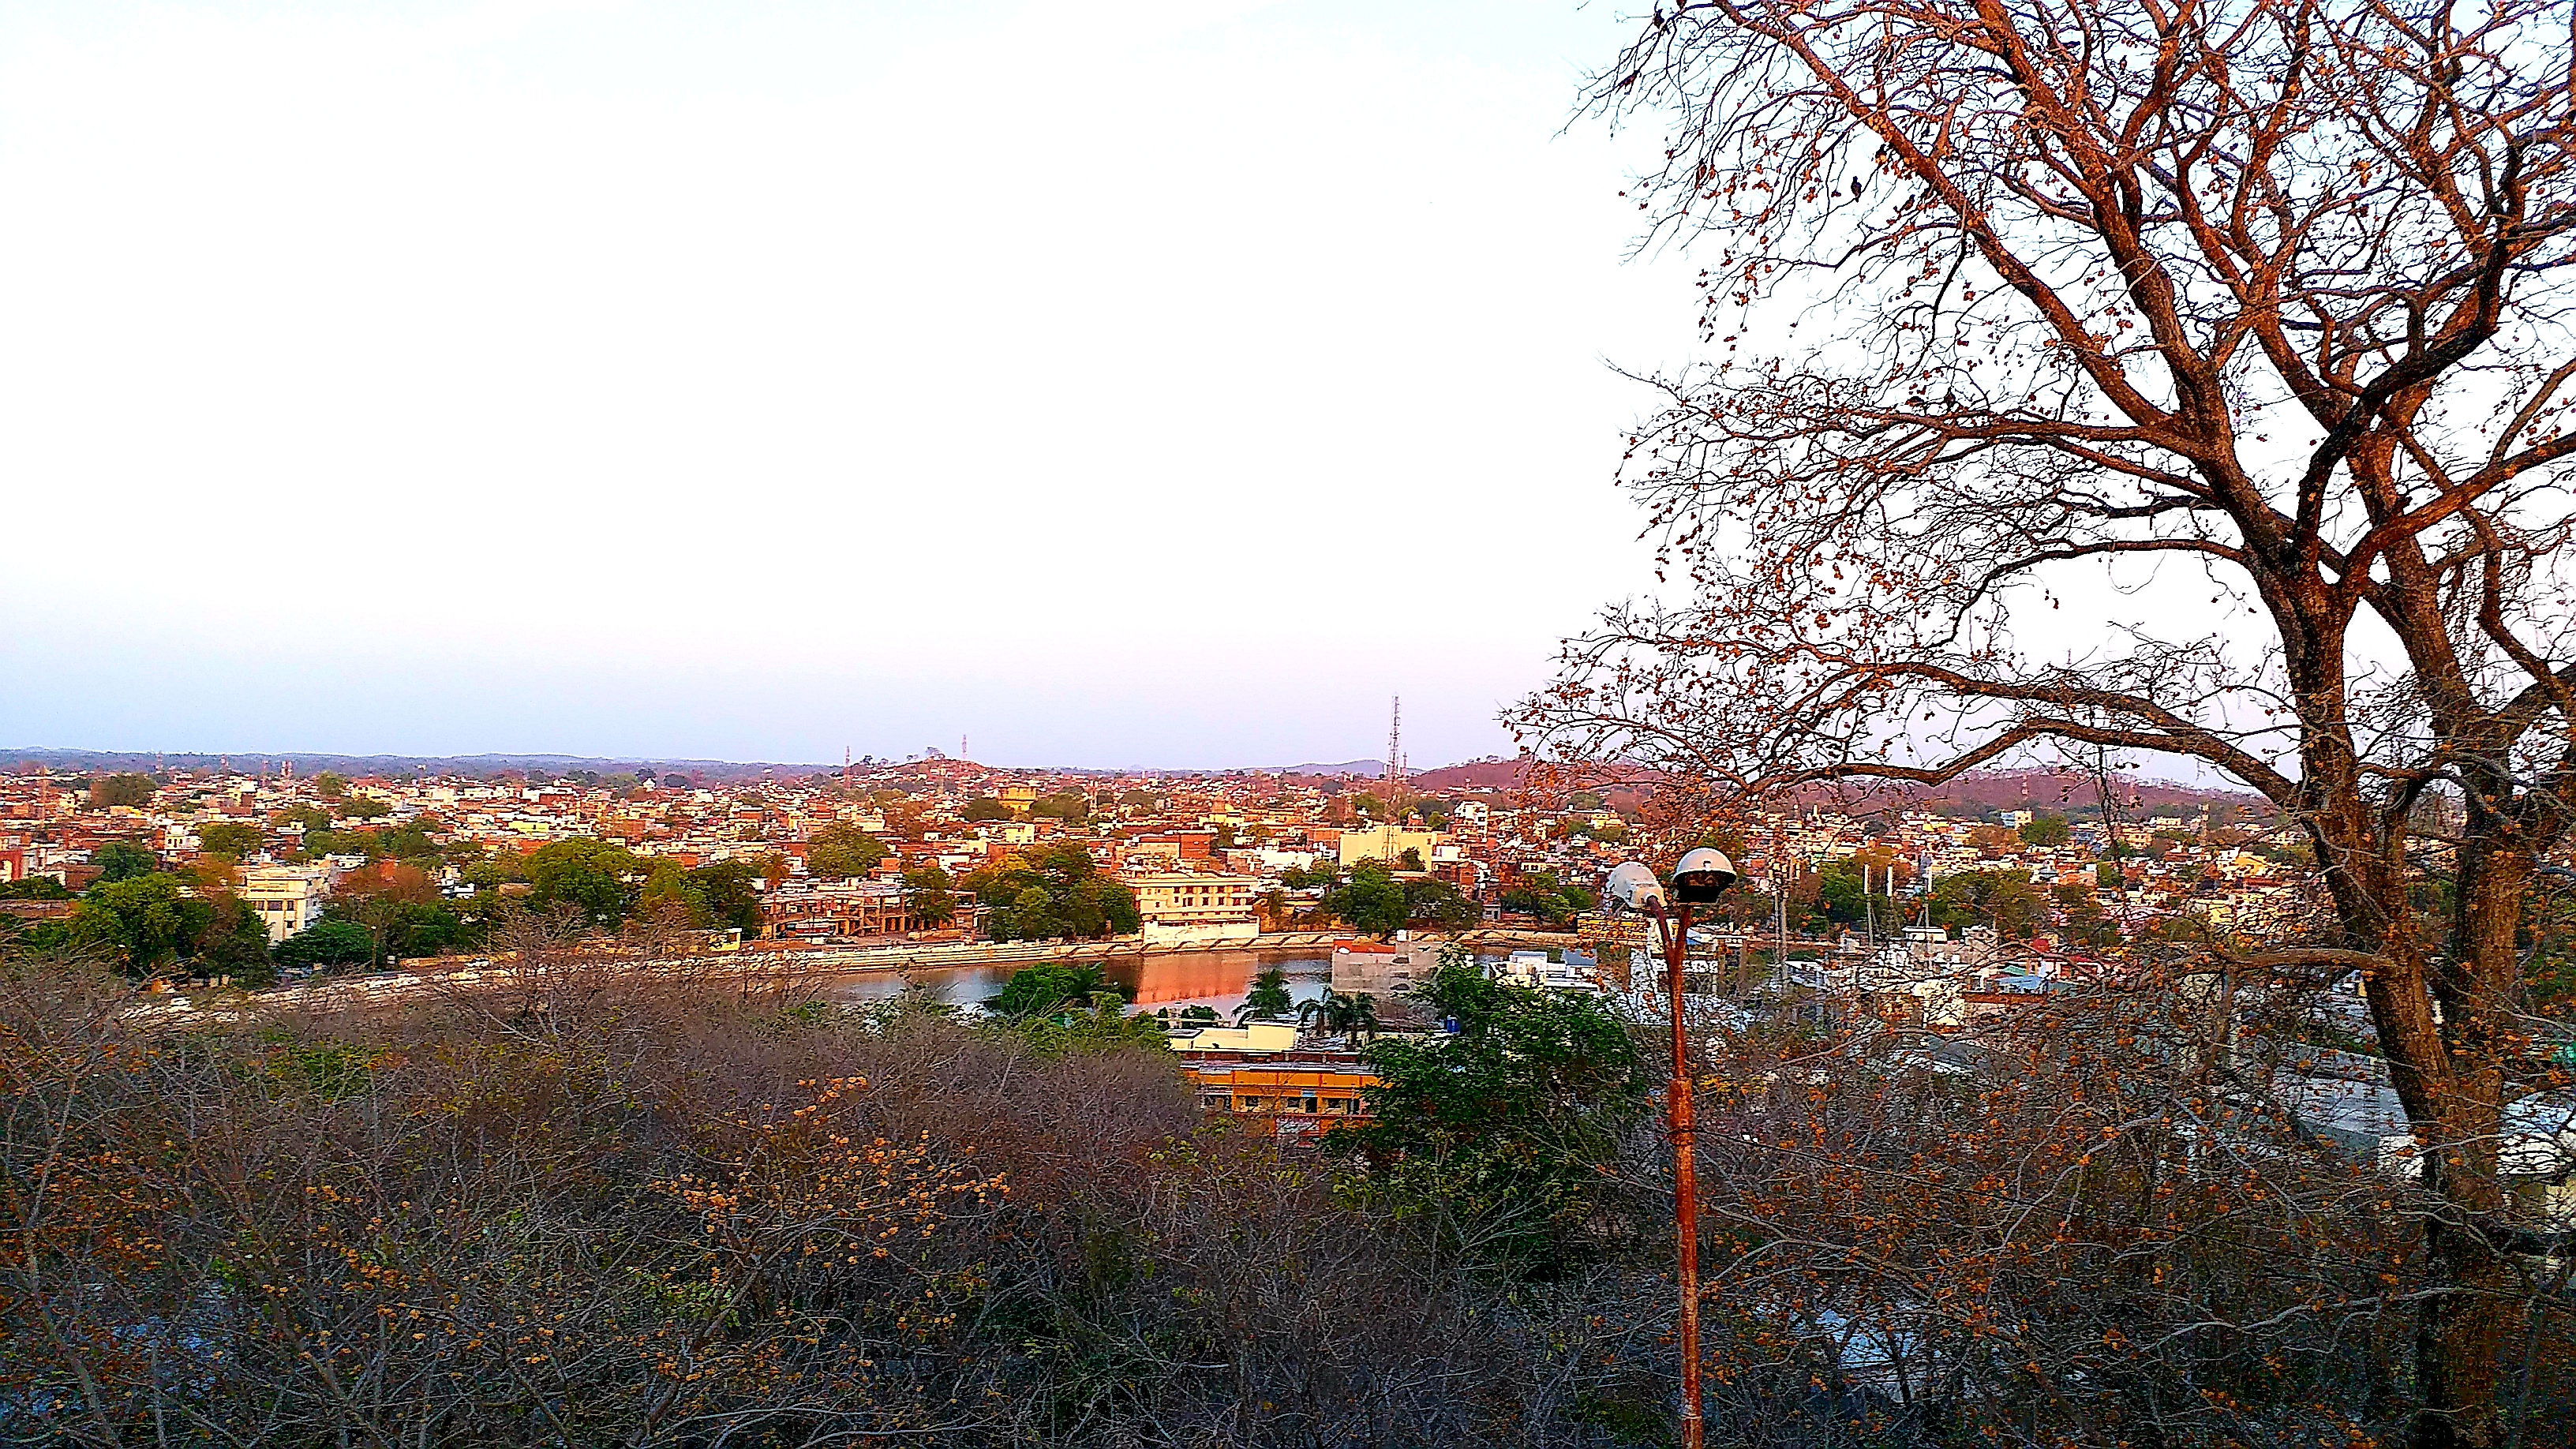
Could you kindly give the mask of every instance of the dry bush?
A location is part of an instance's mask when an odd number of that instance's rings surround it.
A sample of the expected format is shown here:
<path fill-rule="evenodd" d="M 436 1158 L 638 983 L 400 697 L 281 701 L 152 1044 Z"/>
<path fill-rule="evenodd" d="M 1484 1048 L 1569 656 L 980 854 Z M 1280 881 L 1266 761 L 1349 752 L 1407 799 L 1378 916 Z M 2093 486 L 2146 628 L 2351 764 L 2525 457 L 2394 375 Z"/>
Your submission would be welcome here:
<path fill-rule="evenodd" d="M 1199 1115 L 1167 1055 L 957 1022 L 916 999 L 861 1013 L 813 1004 L 789 982 L 698 963 L 646 970 L 643 947 L 596 952 L 528 935 L 508 971 L 392 1005 L 189 1025 L 134 1011 L 130 992 L 54 962 L 0 968 L 0 1438 L 26 1443 L 603 1444 L 923 1442 L 1293 1446 L 1664 1443 L 1675 1406 L 1664 1143 L 1650 1126 L 1630 1135 L 1579 1261 L 1502 1264 L 1472 1259 L 1345 1180 L 1346 1164 Z M 2350 1445 L 2393 1441 L 2421 1397 L 2408 1350 L 2430 1285 L 2417 1219 L 2443 1200 L 2315 1140 L 2268 1091 L 2298 1051 L 2296 993 L 2267 977 L 2067 992 L 1978 1031 L 1943 1039 L 1870 1030 L 1712 1032 L 1701 1103 L 1711 1442 L 1745 1446 L 1939 1444 Z M 2483 1306 L 2509 1317 L 2506 1420 L 2539 1445 L 2569 1407 L 2564 1284 L 2530 1251 L 2519 1287 Z"/>
<path fill-rule="evenodd" d="M 951 1443 L 1333 1444 L 1568 1441 L 1595 1319 L 1577 1287 L 1532 1299 L 1351 1210 L 1321 1160 L 1200 1119 L 1169 1058 L 1146 1049 L 1042 1050 L 1025 1037 L 912 1008 L 863 1015 L 819 1008 L 720 970 L 645 971 L 632 953 L 591 953 L 528 934 L 508 970 L 395 1007 L 319 1006 L 298 1016 L 186 1029 L 128 1011 L 132 997 L 52 962 L 9 962 L 0 992 L 0 1053 L 9 1081 L 0 1277 L 0 1436 L 21 1442 L 343 1444 L 836 1442 L 891 1436 Z"/>
<path fill-rule="evenodd" d="M 2422 1219 L 2449 1206 L 2381 1163 L 2329 1144 L 2272 1087 L 2317 1052 L 2290 1035 L 2302 992 L 2268 978 L 2236 987 L 2229 1012 L 2213 1013 L 2207 976 L 2178 981 L 2144 976 L 2056 995 L 1962 1033 L 1940 1036 L 1865 1026 L 1827 1035 L 1752 1033 L 1710 1044 L 1719 1064 L 1700 1097 L 1713 1374 L 1711 1439 L 1744 1445 L 1952 1443 L 1967 1438 L 2035 1444 L 2359 1445 L 2401 1442 L 2422 1396 L 2411 1355 L 2438 1280 L 2423 1248 Z M 2477 1305 L 2507 1324 L 2505 1422 L 2545 1443 L 2576 1395 L 2562 1261 L 2524 1255 L 2515 1287 Z"/>

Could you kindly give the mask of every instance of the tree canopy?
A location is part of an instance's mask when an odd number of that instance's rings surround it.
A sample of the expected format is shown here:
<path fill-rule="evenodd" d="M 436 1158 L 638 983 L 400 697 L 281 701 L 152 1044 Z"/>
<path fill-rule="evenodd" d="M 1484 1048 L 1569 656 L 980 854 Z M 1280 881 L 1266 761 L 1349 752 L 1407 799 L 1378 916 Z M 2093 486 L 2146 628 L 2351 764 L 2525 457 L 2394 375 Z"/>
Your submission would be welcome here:
<path fill-rule="evenodd" d="M 258 852 L 265 845 L 265 832 L 256 825 L 240 822 L 217 821 L 200 826 L 197 831 L 201 849 L 208 853 L 242 858 Z"/>
<path fill-rule="evenodd" d="M 1090 1011 L 1097 995 L 1124 998 L 1107 980 L 1098 963 L 1043 963 L 1016 971 L 1000 993 L 985 1003 L 990 1011 L 1008 1017 L 1049 1016 L 1064 1010 Z"/>
<path fill-rule="evenodd" d="M 121 960 L 128 970 L 139 974 L 167 966 L 192 950 L 216 918 L 213 903 L 188 895 L 178 878 L 160 872 L 100 883 L 84 896 L 69 921 L 70 937 L 75 944 L 104 948 Z"/>
<path fill-rule="evenodd" d="M 377 941 L 364 925 L 348 919 L 324 919 L 279 943 L 273 952 L 279 964 L 307 968 L 322 968 L 368 965 L 377 958 Z"/>
<path fill-rule="evenodd" d="M 817 830 L 809 843 L 806 863 L 809 874 L 821 879 L 833 880 L 867 876 L 890 854 L 889 848 L 874 836 L 846 822 L 834 821 Z"/>
<path fill-rule="evenodd" d="M 648 863 L 622 846 L 603 840 L 583 838 L 550 843 L 527 855 L 521 867 L 532 889 L 528 904 L 537 909 L 568 908 L 584 921 L 594 926 L 615 926 L 628 916 L 648 874 Z"/>
<path fill-rule="evenodd" d="M 1380 1039 L 1364 1056 L 1378 1084 L 1365 1093 L 1373 1123 L 1334 1134 L 1367 1158 L 1371 1169 L 1360 1186 L 1429 1221 L 1442 1236 L 1479 1255 L 1536 1267 L 1561 1260 L 1614 1183 L 1620 1137 L 1648 1108 L 1648 1081 L 1642 1058 L 1626 1026 L 1590 997 L 1506 985 L 1492 980 L 1456 949 L 1416 990 L 1414 996 L 1456 1031 L 1432 1041 Z"/>
<path fill-rule="evenodd" d="M 1237 1012 L 1238 1020 L 1273 1019 L 1287 1016 L 1294 1006 L 1285 969 L 1273 966 L 1265 968 L 1258 973 Z"/>
<path fill-rule="evenodd" d="M 1066 841 L 1010 858 L 968 874 L 961 884 L 993 907 L 986 926 L 996 940 L 1048 939 L 1134 933 L 1140 926 L 1136 897 L 1127 886 L 1102 874 L 1084 846 Z"/>
<path fill-rule="evenodd" d="M 1323 910 L 1353 929 L 1383 936 L 1405 927 L 1410 919 L 1410 906 L 1403 886 L 1381 862 L 1363 861 L 1353 869 L 1348 879 L 1328 890 L 1322 901 Z"/>
<path fill-rule="evenodd" d="M 157 791 L 157 783 L 150 776 L 132 773 L 118 773 L 93 778 L 89 783 L 88 790 L 92 804 L 98 808 L 139 807 L 150 803 Z"/>
<path fill-rule="evenodd" d="M 936 865 L 928 865 L 904 872 L 903 881 L 906 910 L 921 924 L 930 927 L 945 927 L 953 922 L 957 909 L 952 880 L 944 869 Z"/>
<path fill-rule="evenodd" d="M 112 840 L 102 844 L 93 852 L 91 863 L 100 870 L 100 882 L 111 883 L 128 881 L 155 873 L 160 869 L 159 857 L 151 849 L 137 842 L 125 840 Z"/>

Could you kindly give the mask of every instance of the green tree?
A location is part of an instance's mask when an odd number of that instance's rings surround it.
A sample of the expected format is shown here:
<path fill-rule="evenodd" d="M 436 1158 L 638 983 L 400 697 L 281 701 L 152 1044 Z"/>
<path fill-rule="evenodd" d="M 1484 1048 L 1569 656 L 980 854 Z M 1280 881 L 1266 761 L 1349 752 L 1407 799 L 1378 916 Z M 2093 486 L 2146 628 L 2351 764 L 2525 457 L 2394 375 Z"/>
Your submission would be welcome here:
<path fill-rule="evenodd" d="M 119 956 L 130 971 L 141 973 L 157 969 L 192 949 L 216 918 L 212 903 L 185 895 L 181 883 L 169 874 L 156 873 L 99 884 L 84 897 L 69 922 L 72 942 L 107 949 Z"/>
<path fill-rule="evenodd" d="M 997 903 L 988 921 L 991 934 L 1002 941 L 1133 933 L 1140 921 L 1133 892 L 1124 885 L 1101 874 L 1086 849 L 1077 843 L 1063 842 L 1020 856 L 1012 857 L 969 874 L 962 883 L 981 900 Z"/>
<path fill-rule="evenodd" d="M 1619 1141 L 1647 1109 L 1649 1084 L 1640 1054 L 1626 1026 L 1590 997 L 1503 985 L 1474 967 L 1464 951 L 1454 949 L 1414 993 L 1456 1032 L 1435 1041 L 1379 1040 L 1365 1050 L 1376 1084 L 1365 1092 L 1373 1122 L 1336 1131 L 1334 1138 L 1364 1155 L 1370 1168 L 1348 1186 L 1428 1223 L 1450 1245 L 1477 1257 L 1544 1269 L 1577 1254 L 1582 1231 L 1616 1181 Z"/>
<path fill-rule="evenodd" d="M 945 870 L 935 864 L 907 871 L 903 877 L 906 910 L 917 922 L 926 927 L 944 927 L 953 922 L 957 910 L 951 879 Z"/>
<path fill-rule="evenodd" d="M 1401 881 L 1408 922 L 1415 928 L 1445 931 L 1465 930 L 1481 923 L 1483 913 L 1480 906 L 1447 881 L 1424 877 Z"/>
<path fill-rule="evenodd" d="M 2042 813 L 2035 815 L 2032 820 L 2021 825 L 2018 830 L 2019 837 L 2027 845 L 2052 847 L 2066 844 L 2071 836 L 2070 826 L 2063 815 Z"/>
<path fill-rule="evenodd" d="M 392 808 L 389 803 L 378 797 L 363 794 L 349 797 L 339 807 L 340 814 L 346 818 L 366 820 L 380 818 L 391 813 Z"/>
<path fill-rule="evenodd" d="M 1373 1036 L 1379 1025 L 1374 1006 L 1374 996 L 1368 992 L 1349 995 L 1328 990 L 1323 996 L 1299 1005 L 1298 1014 L 1301 1025 L 1318 1025 L 1328 1034 L 1361 1037 Z"/>
<path fill-rule="evenodd" d="M 198 944 L 195 963 L 199 972 L 210 977 L 229 977 L 235 986 L 252 989 L 273 985 L 276 980 L 267 930 L 255 912 L 236 899 L 215 904 L 210 922 Z"/>
<path fill-rule="evenodd" d="M 403 900 L 392 903 L 381 915 L 375 928 L 380 960 L 390 960 L 437 955 L 465 946 L 473 941 L 475 932 L 459 913 L 442 902 Z"/>
<path fill-rule="evenodd" d="M 1280 878 L 1283 885 L 1290 889 L 1304 889 L 1321 886 L 1329 891 L 1340 884 L 1341 876 L 1337 863 L 1319 857 L 1311 867 L 1290 866 L 1283 871 Z"/>
<path fill-rule="evenodd" d="M 1053 818 L 1070 822 L 1086 821 L 1090 812 L 1089 798 L 1079 791 L 1068 790 L 1051 793 L 1031 803 L 1028 812 L 1032 818 Z"/>
<path fill-rule="evenodd" d="M 334 772 L 324 771 L 313 778 L 312 784 L 317 794 L 324 799 L 338 799 L 346 792 L 347 782 L 344 777 Z"/>
<path fill-rule="evenodd" d="M 2005 936 L 2017 939 L 2026 937 L 2047 917 L 2048 901 L 2025 873 L 2009 870 L 1963 872 L 1940 879 L 1933 885 L 1929 899 L 1933 924 L 1951 928 L 1974 925 L 1993 925 Z"/>
<path fill-rule="evenodd" d="M 430 834 L 434 822 L 424 819 L 368 833 L 367 851 L 371 858 L 410 861 L 442 859 L 445 853 Z"/>
<path fill-rule="evenodd" d="M 1013 812 L 996 798 L 983 797 L 971 800 L 959 810 L 960 819 L 967 822 L 986 822 L 1013 819 Z"/>
<path fill-rule="evenodd" d="M 300 827 L 307 835 L 330 829 L 334 819 L 329 811 L 306 803 L 278 813 L 273 819 L 279 825 Z"/>
<path fill-rule="evenodd" d="M 140 807 L 150 803 L 157 789 L 157 783 L 149 776 L 131 773 L 118 773 L 94 778 L 89 783 L 88 789 L 92 805 L 97 808 Z"/>
<path fill-rule="evenodd" d="M 74 894 L 58 880 L 50 876 L 33 876 L 10 882 L 0 882 L 0 900 L 68 900 L 74 898 Z"/>
<path fill-rule="evenodd" d="M 377 958 L 377 942 L 366 926 L 347 919 L 325 918 L 301 933 L 289 937 L 275 947 L 274 958 L 283 965 L 319 969 L 327 967 L 365 965 Z"/>
<path fill-rule="evenodd" d="M 691 927 L 705 927 L 710 919 L 703 895 L 694 888 L 686 871 L 674 862 L 663 861 L 651 866 L 631 912 L 638 918 L 658 919 L 673 911 Z"/>
<path fill-rule="evenodd" d="M 702 866 L 690 873 L 689 880 L 697 900 L 701 903 L 710 924 L 741 929 L 748 936 L 757 935 L 763 924 L 761 900 L 757 885 L 761 874 L 750 861 L 726 860 Z"/>
<path fill-rule="evenodd" d="M 532 887 L 529 904 L 540 909 L 568 906 L 592 925 L 613 927 L 623 922 L 632 909 L 647 875 L 647 863 L 621 846 L 594 837 L 554 842 L 528 855 L 523 862 L 525 877 Z"/>
<path fill-rule="evenodd" d="M 1383 936 L 1405 927 L 1412 916 L 1404 888 L 1380 862 L 1364 860 L 1353 870 L 1348 880 L 1325 895 L 1321 909 L 1353 929 Z"/>
<path fill-rule="evenodd" d="M 150 849 L 136 842 L 125 840 L 111 840 L 100 845 L 93 853 L 91 863 L 100 870 L 99 881 L 103 883 L 125 882 L 153 874 L 161 868 L 158 856 Z"/>
<path fill-rule="evenodd" d="M 201 849 L 208 854 L 227 856 L 239 859 L 255 854 L 265 845 L 265 832 L 255 825 L 239 822 L 212 822 L 199 827 L 198 834 Z"/>
<path fill-rule="evenodd" d="M 1052 1016 L 1070 1007 L 1089 1010 L 1096 995 L 1118 995 L 1096 963 L 1042 963 L 1015 972 L 1000 993 L 986 1002 L 987 1009 L 1004 1017 Z"/>
<path fill-rule="evenodd" d="M 1512 886 L 1501 895 L 1500 902 L 1504 909 L 1536 916 L 1549 923 L 1562 924 L 1573 921 L 1579 914 L 1592 908 L 1595 902 L 1590 892 L 1558 880 L 1552 871 L 1530 870 L 1519 873 Z"/>
<path fill-rule="evenodd" d="M 1827 920 L 1835 924 L 1856 925 L 1873 916 L 1883 926 L 1893 924 L 1901 916 L 1892 897 L 1882 892 L 1864 891 L 1865 869 L 1883 879 L 1885 873 L 1843 859 L 1827 864 L 1818 874 L 1818 896 Z"/>
<path fill-rule="evenodd" d="M 1400 852 L 1398 863 L 1400 869 L 1412 872 L 1421 872 L 1427 868 L 1419 848 L 1408 846 Z"/>
<path fill-rule="evenodd" d="M 1287 1015 L 1292 1009 L 1293 1004 L 1286 971 L 1277 967 L 1269 967 L 1262 970 L 1256 977 L 1244 1001 L 1237 1010 L 1238 1021 L 1275 1018 Z"/>
<path fill-rule="evenodd" d="M 889 849 L 874 836 L 849 823 L 836 821 L 825 825 L 814 834 L 808 845 L 807 866 L 809 874 L 821 879 L 834 880 L 866 876 L 890 855 Z"/>

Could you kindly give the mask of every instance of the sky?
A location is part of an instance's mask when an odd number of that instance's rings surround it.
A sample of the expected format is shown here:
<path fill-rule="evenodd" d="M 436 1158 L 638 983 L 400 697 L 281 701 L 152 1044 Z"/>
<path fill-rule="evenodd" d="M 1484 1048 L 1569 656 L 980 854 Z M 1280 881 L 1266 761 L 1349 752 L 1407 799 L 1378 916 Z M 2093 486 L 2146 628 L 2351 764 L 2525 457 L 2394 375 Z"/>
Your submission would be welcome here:
<path fill-rule="evenodd" d="M 1123 0 L 1077 4 L 16 3 L 0 24 L 0 489 L 13 545 L 0 553 L 0 747 L 457 754 L 493 751 L 805 761 L 939 749 L 1011 765 L 1220 767 L 1379 757 L 1396 694 L 1417 768 L 1510 750 L 1497 711 L 1546 679 L 1557 640 L 1653 578 L 1636 511 L 1611 485 L 1624 427 L 1653 401 L 1611 370 L 1678 363 L 1692 351 L 1690 270 L 1680 258 L 1630 259 L 1635 212 L 1617 196 L 1639 138 L 1570 120 L 1581 75 L 1616 54 L 1622 13 L 1598 0 L 1373 3 Z"/>

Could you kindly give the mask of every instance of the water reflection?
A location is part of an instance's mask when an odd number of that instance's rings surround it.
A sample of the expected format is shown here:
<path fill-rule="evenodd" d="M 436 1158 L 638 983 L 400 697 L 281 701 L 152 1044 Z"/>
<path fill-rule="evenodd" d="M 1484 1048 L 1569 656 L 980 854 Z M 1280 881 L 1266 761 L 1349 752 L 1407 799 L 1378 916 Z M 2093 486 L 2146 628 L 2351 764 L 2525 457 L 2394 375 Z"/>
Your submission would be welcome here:
<path fill-rule="evenodd" d="M 1300 1003 L 1322 997 L 1330 985 L 1329 953 L 1240 950 L 1211 950 L 1126 957 L 1105 964 L 1105 976 L 1140 1010 L 1203 1005 L 1229 1017 L 1244 1000 L 1258 971 L 1275 966 L 1287 972 L 1292 1000 Z M 855 973 L 827 980 L 824 998 L 849 1004 L 889 999 L 911 985 L 923 986 L 941 1000 L 958 1006 L 979 1003 L 999 993 L 1014 972 L 1027 963 L 996 964 Z M 1487 954 L 1478 959 L 1490 965 L 1503 957 Z M 1569 953 L 1576 961 L 1589 962 L 1581 953 Z"/>
<path fill-rule="evenodd" d="M 1321 997 L 1329 985 L 1329 954 L 1223 950 L 1131 957 L 1106 963 L 1105 976 L 1139 1009 L 1204 1005 L 1229 1016 L 1243 1002 L 1258 971 L 1274 965 L 1288 973 L 1292 1000 L 1300 1002 Z M 825 985 L 825 999 L 854 1004 L 889 999 L 913 984 L 926 988 L 942 1001 L 959 1005 L 979 1003 L 999 993 L 1024 962 L 854 974 L 832 978 Z"/>

